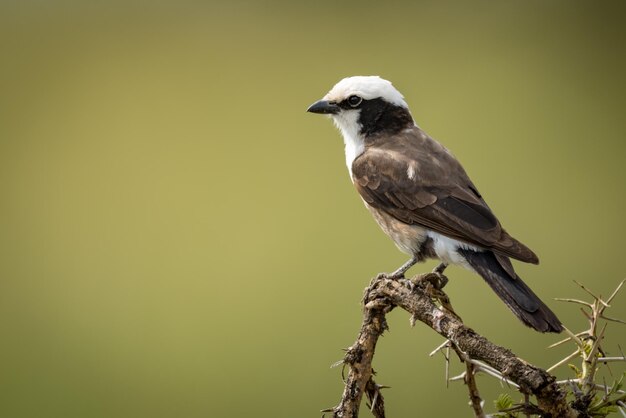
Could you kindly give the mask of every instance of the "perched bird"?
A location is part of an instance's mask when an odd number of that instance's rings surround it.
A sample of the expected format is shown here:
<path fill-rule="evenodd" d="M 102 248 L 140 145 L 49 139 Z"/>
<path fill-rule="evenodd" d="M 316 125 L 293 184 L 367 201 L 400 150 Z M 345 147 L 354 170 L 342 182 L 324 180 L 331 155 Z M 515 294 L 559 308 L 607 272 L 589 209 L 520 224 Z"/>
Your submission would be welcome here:
<path fill-rule="evenodd" d="M 534 252 L 506 232 L 456 158 L 443 146 L 420 129 L 414 121 L 402 94 L 388 81 L 376 76 L 356 76 L 342 79 L 323 98 L 309 106 L 308 112 L 330 115 L 344 138 L 346 163 L 353 183 L 365 204 L 379 225 L 400 250 L 410 255 L 411 259 L 386 277 L 398 279 L 413 265 L 428 258 L 434 258 L 443 261 L 438 268 L 439 273 L 449 264 L 461 265 L 480 275 L 523 323 L 541 332 L 560 332 L 563 328 L 558 318 L 533 292 L 515 272 L 510 258 L 534 264 L 540 262 Z"/>

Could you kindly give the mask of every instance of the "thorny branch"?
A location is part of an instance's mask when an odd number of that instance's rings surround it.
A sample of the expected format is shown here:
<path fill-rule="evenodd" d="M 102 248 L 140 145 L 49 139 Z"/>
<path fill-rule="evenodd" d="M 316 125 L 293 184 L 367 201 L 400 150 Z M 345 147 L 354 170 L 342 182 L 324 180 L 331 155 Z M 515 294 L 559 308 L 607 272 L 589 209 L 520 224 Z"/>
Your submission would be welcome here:
<path fill-rule="evenodd" d="M 610 357 L 606 356 L 605 351 L 602 346 L 608 322 L 626 323 L 624 321 L 606 316 L 605 312 L 626 281 L 625 279 L 617 287 L 611 295 L 605 300 L 598 296 L 581 284 L 576 282 L 581 288 L 593 298 L 593 302 L 587 302 L 576 299 L 563 298 L 556 300 L 582 305 L 581 310 L 590 325 L 588 329 L 575 334 L 566 329 L 568 337 L 550 346 L 554 347 L 572 340 L 577 347 L 576 351 L 547 370 L 553 370 L 576 357 L 582 357 L 582 364 L 577 378 L 566 381 L 572 389 L 575 399 L 573 404 L 579 409 L 589 412 L 589 416 L 602 413 L 607 407 L 616 407 L 625 416 L 626 410 L 621 404 L 626 398 L 626 394 L 617 387 L 621 385 L 621 381 L 613 387 L 596 384 L 595 378 L 600 365 L 618 361 L 622 362 L 626 361 L 624 353 L 619 357 L 614 356 Z M 598 390 L 602 390 L 603 396 L 597 401 L 595 397 Z M 601 326 L 601 319 L 605 321 Z"/>
<path fill-rule="evenodd" d="M 380 390 L 385 387 L 375 383 L 373 377 L 372 362 L 377 341 L 387 328 L 385 315 L 397 306 L 412 314 L 410 322 L 421 321 L 444 337 L 447 341 L 430 354 L 451 347 L 466 364 L 466 371 L 460 376 L 449 380 L 463 379 L 468 386 L 472 408 L 476 417 L 485 417 L 474 377 L 477 372 L 483 372 L 510 383 L 526 396 L 533 395 L 537 401 L 537 406 L 528 402 L 512 409 L 529 413 L 538 414 L 546 418 L 579 418 L 590 416 L 575 404 L 570 405 L 567 401 L 567 386 L 542 369 L 527 363 L 514 355 L 510 350 L 496 345 L 463 324 L 459 316 L 455 314 L 446 295 L 432 284 L 447 278 L 438 273 L 427 273 L 415 277 L 411 280 L 393 280 L 380 276 L 372 280 L 363 296 L 363 321 L 356 342 L 346 352 L 343 363 L 349 370 L 341 400 L 338 406 L 321 411 L 332 412 L 334 418 L 357 418 L 363 394 L 368 396 L 370 410 L 376 418 L 385 418 L 384 400 Z M 579 346 L 586 344 L 585 354 L 586 369 L 578 382 L 588 396 L 598 385 L 593 382 L 597 362 L 603 358 L 607 361 L 621 361 L 624 357 L 606 357 L 600 346 L 601 337 L 589 344 L 582 341 L 587 333 L 574 334 L 567 331 L 570 336 L 555 346 L 573 339 Z M 598 318 L 619 321 L 605 316 L 604 311 L 619 290 L 619 286 L 606 302 L 596 296 L 593 305 L 579 300 L 567 300 L 588 306 L 593 310 L 589 316 L 591 328 L 595 333 Z M 606 396 L 594 407 L 598 409 L 611 404 L 621 409 L 626 399 L 622 391 L 605 387 Z M 558 367 L 576 355 L 572 355 L 552 368 Z M 620 396 L 610 398 L 614 393 Z"/>

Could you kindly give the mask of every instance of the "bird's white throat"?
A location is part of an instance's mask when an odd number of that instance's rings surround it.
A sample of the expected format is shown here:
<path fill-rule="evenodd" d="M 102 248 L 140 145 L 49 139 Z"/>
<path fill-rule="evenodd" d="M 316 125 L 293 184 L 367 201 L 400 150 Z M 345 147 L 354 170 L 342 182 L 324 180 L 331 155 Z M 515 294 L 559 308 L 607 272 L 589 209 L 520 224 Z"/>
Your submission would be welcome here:
<path fill-rule="evenodd" d="M 352 163 L 364 150 L 364 141 L 360 133 L 360 129 L 361 127 L 358 121 L 360 111 L 356 110 L 349 110 L 332 116 L 334 122 L 338 129 L 341 131 L 345 146 L 345 153 L 346 163 L 350 176 L 351 181 L 352 179 Z"/>

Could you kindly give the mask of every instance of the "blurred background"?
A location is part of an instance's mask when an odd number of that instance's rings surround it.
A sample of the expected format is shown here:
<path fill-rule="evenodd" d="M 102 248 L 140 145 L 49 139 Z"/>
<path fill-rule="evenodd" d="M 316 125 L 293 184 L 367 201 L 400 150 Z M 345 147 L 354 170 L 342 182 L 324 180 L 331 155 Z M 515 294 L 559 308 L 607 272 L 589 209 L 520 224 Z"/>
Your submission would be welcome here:
<path fill-rule="evenodd" d="M 390 80 L 404 94 L 418 124 L 456 154 L 508 231 L 539 253 L 540 266 L 515 264 L 520 274 L 574 331 L 587 324 L 576 306 L 552 301 L 552 297 L 587 297 L 573 279 L 606 296 L 626 275 L 624 248 L 626 197 L 626 29 L 623 2 L 541 1 L 407 2 L 341 1 L 7 1 L 0 3 L 0 358 L 0 417 L 320 417 L 319 410 L 337 404 L 342 388 L 340 370 L 329 368 L 353 341 L 359 328 L 361 291 L 376 273 L 394 269 L 407 259 L 376 226 L 351 185 L 344 162 L 342 139 L 329 120 L 304 111 L 344 76 L 378 74 Z M 445 386 L 443 358 L 427 356 L 443 339 L 422 324 L 410 329 L 407 313 L 393 311 L 389 318 L 391 330 L 379 343 L 374 365 L 380 383 L 394 387 L 385 392 L 389 416 L 472 416 L 462 383 Z M 545 350 L 558 336 L 538 334 L 520 324 L 477 275 L 451 267 L 447 292 L 468 325 L 529 361 L 547 367 L 572 351 L 574 346 Z M 625 345 L 624 328 L 610 324 L 605 348 L 617 356 L 617 344 Z M 498 383 L 481 376 L 478 380 L 488 407 L 501 389 Z M 626 318 L 626 294 L 621 294 L 611 313 Z M 416 273 L 434 268 L 432 261 L 411 270 Z M 567 369 L 559 369 L 559 378 L 571 376 Z"/>

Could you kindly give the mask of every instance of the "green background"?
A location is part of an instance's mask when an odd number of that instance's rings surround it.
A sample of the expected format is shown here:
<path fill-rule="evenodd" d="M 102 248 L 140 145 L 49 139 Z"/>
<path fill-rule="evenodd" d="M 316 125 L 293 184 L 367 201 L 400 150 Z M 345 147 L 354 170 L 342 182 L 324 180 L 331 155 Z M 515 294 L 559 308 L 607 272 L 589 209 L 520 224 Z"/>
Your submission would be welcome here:
<path fill-rule="evenodd" d="M 389 79 L 404 94 L 418 124 L 456 154 L 506 228 L 540 255 L 540 266 L 516 264 L 517 271 L 574 331 L 586 325 L 576 306 L 551 301 L 553 297 L 586 297 L 572 281 L 577 279 L 604 296 L 625 276 L 626 30 L 623 2 L 537 1 L 410 2 L 338 1 L 234 1 L 217 3 L 185 1 L 80 2 L 4 0 L 0 5 L 0 417 L 320 417 L 319 410 L 337 404 L 342 388 L 340 370 L 328 368 L 353 341 L 360 324 L 359 302 L 363 288 L 375 273 L 394 269 L 406 259 L 375 225 L 349 182 L 340 135 L 327 119 L 304 111 L 344 76 L 377 74 Z M 380 383 L 394 387 L 385 392 L 389 416 L 471 416 L 465 388 L 458 382 L 445 389 L 443 358 L 427 356 L 443 339 L 421 324 L 411 330 L 406 312 L 394 311 L 390 316 L 391 332 L 380 341 L 374 364 Z M 530 361 L 547 367 L 574 348 L 544 349 L 559 338 L 525 329 L 476 275 L 451 267 L 447 292 L 468 325 Z M 626 329 L 611 324 L 606 348 L 615 355 Z M 488 407 L 501 388 L 490 378 L 478 377 Z M 626 317 L 626 294 L 622 294 L 612 315 Z M 411 272 L 431 270 L 434 261 Z"/>

